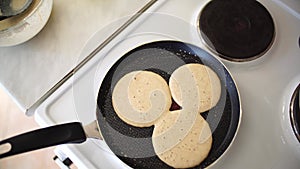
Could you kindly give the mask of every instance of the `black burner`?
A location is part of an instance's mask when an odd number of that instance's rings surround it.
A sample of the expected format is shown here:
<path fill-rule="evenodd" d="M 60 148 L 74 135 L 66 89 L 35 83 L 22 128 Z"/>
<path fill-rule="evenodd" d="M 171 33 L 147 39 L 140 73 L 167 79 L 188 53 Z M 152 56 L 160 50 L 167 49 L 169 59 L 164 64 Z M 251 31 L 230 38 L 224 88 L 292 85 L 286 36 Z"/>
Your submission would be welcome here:
<path fill-rule="evenodd" d="M 300 144 L 300 83 L 293 95 L 293 96 L 291 104 L 290 114 L 290 118 L 294 132 Z"/>
<path fill-rule="evenodd" d="M 266 8 L 258 2 L 254 0 L 213 0 L 204 7 L 201 13 L 199 21 L 199 26 L 202 37 L 210 48 L 226 59 L 236 61 L 245 61 L 252 60 L 263 54 L 270 46 L 272 44 L 275 32 L 273 20 Z"/>

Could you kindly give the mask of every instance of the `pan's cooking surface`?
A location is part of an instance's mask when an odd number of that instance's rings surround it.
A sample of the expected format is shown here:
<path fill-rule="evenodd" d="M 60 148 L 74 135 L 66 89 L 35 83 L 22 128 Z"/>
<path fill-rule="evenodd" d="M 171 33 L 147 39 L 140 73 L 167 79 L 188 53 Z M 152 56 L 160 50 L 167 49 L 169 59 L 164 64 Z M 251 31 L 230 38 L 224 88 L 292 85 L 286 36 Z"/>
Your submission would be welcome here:
<path fill-rule="evenodd" d="M 170 168 L 165 164 L 159 160 L 154 151 L 151 138 L 154 127 L 137 128 L 127 124 L 120 119 L 115 112 L 112 105 L 112 92 L 118 80 L 126 74 L 133 71 L 140 70 L 147 70 L 152 71 L 162 76 L 168 83 L 170 76 L 174 70 L 183 65 L 189 63 L 198 63 L 206 65 L 212 68 L 217 74 L 221 80 L 222 90 L 221 98 L 218 105 L 207 112 L 201 114 L 208 122 L 213 134 L 213 144 L 209 156 L 197 168 L 203 168 L 209 165 L 219 158 L 229 146 L 234 136 L 237 129 L 240 116 L 240 108 L 238 94 L 233 81 L 225 68 L 213 57 L 204 51 L 194 46 L 180 42 L 166 41 L 161 41 L 143 45 L 131 51 L 125 55 L 110 69 L 103 82 L 99 91 L 98 98 L 98 109 L 97 114 L 101 131 L 106 142 L 113 152 L 121 159 L 130 166 L 134 168 Z"/>

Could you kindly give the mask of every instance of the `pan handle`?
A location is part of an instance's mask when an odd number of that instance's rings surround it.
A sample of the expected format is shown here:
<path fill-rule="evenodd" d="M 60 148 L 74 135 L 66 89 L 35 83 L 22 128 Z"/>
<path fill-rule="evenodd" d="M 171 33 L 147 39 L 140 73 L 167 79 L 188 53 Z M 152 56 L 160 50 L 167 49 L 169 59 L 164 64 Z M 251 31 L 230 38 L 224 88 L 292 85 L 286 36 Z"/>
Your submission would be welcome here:
<path fill-rule="evenodd" d="M 86 140 L 86 136 L 81 123 L 77 122 L 71 122 L 73 123 L 68 123 L 49 127 L 32 131 L 16 136 L 10 138 L 2 141 L 0 141 L 0 158 L 2 158 L 14 155 L 31 151 L 56 145 L 68 143 L 81 143 Z"/>

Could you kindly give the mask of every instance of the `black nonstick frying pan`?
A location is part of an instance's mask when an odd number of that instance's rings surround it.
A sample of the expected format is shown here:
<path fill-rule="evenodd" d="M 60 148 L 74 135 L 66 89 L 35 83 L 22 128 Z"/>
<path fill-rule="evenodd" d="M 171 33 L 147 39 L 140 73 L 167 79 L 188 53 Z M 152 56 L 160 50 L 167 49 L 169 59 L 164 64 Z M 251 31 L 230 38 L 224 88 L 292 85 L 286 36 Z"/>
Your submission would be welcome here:
<path fill-rule="evenodd" d="M 114 87 L 121 77 L 130 72 L 138 70 L 145 70 L 154 72 L 162 76 L 168 82 L 171 75 L 175 69 L 185 64 L 192 63 L 197 63 L 206 65 L 216 72 L 221 82 L 221 97 L 217 105 L 210 110 L 201 114 L 209 124 L 212 132 L 213 141 L 211 150 L 208 156 L 200 165 L 194 168 L 204 168 L 210 166 L 220 158 L 227 150 L 233 141 L 238 129 L 241 118 L 241 106 L 238 91 L 233 79 L 222 63 L 205 51 L 196 46 L 182 42 L 172 41 L 159 41 L 142 45 L 130 51 L 124 55 L 110 68 L 100 86 L 97 101 L 97 111 L 96 109 L 98 129 L 106 143 L 115 155 L 130 167 L 135 168 L 172 168 L 159 159 L 155 154 L 151 138 L 154 127 L 134 127 L 122 121 L 115 112 L 112 105 L 112 92 Z M 72 143 L 81 143 L 85 141 L 89 133 L 85 133 L 84 127 L 78 122 L 64 124 L 58 125 L 34 131 L 4 140 L 0 142 L 0 158 L 59 144 Z M 177 104 L 173 103 L 172 107 Z"/>

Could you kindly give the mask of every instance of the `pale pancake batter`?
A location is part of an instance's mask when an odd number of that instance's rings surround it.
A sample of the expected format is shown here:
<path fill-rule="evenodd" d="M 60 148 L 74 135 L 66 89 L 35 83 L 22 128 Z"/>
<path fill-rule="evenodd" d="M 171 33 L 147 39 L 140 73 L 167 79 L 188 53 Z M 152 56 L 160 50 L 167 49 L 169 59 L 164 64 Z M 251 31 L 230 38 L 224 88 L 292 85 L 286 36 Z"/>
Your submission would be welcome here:
<path fill-rule="evenodd" d="M 138 127 L 145 127 L 154 125 L 155 121 L 164 113 L 168 111 L 170 107 L 172 102 L 170 93 L 169 88 L 165 80 L 159 75 L 149 71 L 135 71 L 127 74 L 119 80 L 115 87 L 113 92 L 112 97 L 113 106 L 118 116 L 125 122 L 131 125 Z"/>
<path fill-rule="evenodd" d="M 182 66 L 175 70 L 175 71 L 171 76 L 169 84 L 173 99 L 180 105 L 184 104 L 183 103 L 182 96 L 181 97 L 182 90 L 188 90 L 184 88 L 180 88 L 180 86 L 178 86 L 178 83 L 184 81 L 185 76 L 190 75 L 195 80 L 193 81 L 185 81 L 188 83 L 192 83 L 194 82 L 196 84 L 189 84 L 191 85 L 195 85 L 197 86 L 197 90 L 190 92 L 198 92 L 199 99 L 200 103 L 200 107 L 199 111 L 204 112 L 210 109 L 215 106 L 220 98 L 221 92 L 221 86 L 220 81 L 218 77 L 215 72 L 208 67 L 204 65 L 198 64 L 187 64 Z"/>

